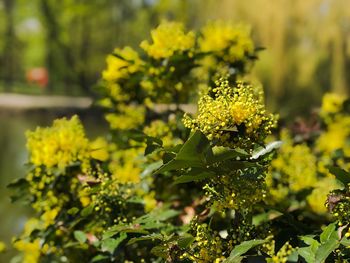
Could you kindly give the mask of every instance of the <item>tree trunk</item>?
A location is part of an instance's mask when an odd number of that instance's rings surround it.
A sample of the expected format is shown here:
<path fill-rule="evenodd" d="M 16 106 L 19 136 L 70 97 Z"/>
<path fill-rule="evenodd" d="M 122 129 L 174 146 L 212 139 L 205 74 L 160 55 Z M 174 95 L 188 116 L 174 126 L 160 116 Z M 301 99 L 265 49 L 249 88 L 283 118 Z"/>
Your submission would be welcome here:
<path fill-rule="evenodd" d="M 5 13 L 6 26 L 4 40 L 4 50 L 3 61 L 2 74 L 4 81 L 6 91 L 10 91 L 12 89 L 13 83 L 15 79 L 15 71 L 16 73 L 15 64 L 15 43 L 14 18 L 14 10 L 15 0 L 3 0 Z"/>

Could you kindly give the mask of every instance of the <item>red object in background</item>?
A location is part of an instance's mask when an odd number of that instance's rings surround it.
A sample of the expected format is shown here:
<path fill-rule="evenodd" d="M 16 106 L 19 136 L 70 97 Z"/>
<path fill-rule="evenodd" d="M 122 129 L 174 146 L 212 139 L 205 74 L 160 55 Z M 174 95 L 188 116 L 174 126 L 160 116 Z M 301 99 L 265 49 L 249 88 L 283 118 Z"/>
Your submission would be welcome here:
<path fill-rule="evenodd" d="M 47 69 L 42 67 L 37 67 L 39 68 L 33 68 L 27 71 L 26 76 L 27 82 L 31 84 L 36 84 L 40 87 L 44 89 L 48 84 L 49 78 Z"/>

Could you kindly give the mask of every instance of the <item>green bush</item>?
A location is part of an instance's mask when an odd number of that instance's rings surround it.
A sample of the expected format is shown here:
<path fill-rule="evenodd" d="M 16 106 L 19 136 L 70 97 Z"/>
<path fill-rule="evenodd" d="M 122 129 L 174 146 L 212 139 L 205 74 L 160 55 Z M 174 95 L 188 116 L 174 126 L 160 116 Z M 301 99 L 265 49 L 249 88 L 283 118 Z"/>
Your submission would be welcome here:
<path fill-rule="evenodd" d="M 350 129 L 349 102 L 333 94 L 325 96 L 321 112 L 312 125 L 303 122 L 289 130 L 284 128 L 277 131 L 277 117 L 265 109 L 263 92 L 259 84 L 250 82 L 247 74 L 256 59 L 258 50 L 250 38 L 249 27 L 219 22 L 210 23 L 198 32 L 186 32 L 180 23 L 164 22 L 151 33 L 152 41 L 142 41 L 140 53 L 130 48 L 117 49 L 107 57 L 107 67 L 103 74 L 99 104 L 106 108 L 106 119 L 111 126 L 108 138 L 88 139 L 78 117 L 56 120 L 51 127 L 37 129 L 27 133 L 30 167 L 26 177 L 9 186 L 16 189 L 13 200 L 22 199 L 30 204 L 36 212 L 36 217 L 29 219 L 21 236 L 14 240 L 14 247 L 22 252 L 22 262 L 240 262 L 248 259 L 257 262 L 318 262 L 348 260 L 349 232 L 348 226 L 349 188 L 348 162 L 350 155 Z M 198 99 L 198 113 L 193 115 L 193 107 Z M 324 206 L 326 200 L 329 213 Z"/>

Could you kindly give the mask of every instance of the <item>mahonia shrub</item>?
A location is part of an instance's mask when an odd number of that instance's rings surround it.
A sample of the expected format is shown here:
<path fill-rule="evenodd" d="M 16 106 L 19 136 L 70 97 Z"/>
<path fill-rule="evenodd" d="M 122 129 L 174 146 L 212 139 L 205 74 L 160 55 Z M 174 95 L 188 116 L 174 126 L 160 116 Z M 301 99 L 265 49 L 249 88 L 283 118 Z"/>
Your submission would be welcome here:
<path fill-rule="evenodd" d="M 118 48 L 107 57 L 107 66 L 102 75 L 99 104 L 106 108 L 105 118 L 110 126 L 109 135 L 92 140 L 87 137 L 78 116 L 56 120 L 51 126 L 27 132 L 28 164 L 28 175 L 8 186 L 14 189 L 13 201 L 21 200 L 34 208 L 35 216 L 27 220 L 22 234 L 13 240 L 13 245 L 20 253 L 17 261 L 26 263 L 43 262 L 227 262 L 346 262 L 349 258 L 349 182 L 350 133 L 349 126 L 349 100 L 334 94 L 326 94 L 320 111 L 311 124 L 300 122 L 290 128 L 284 127 L 277 131 L 277 116 L 268 112 L 264 104 L 264 95 L 260 85 L 252 84 L 246 75 L 256 59 L 258 50 L 251 39 L 249 27 L 220 21 L 208 23 L 197 32 L 187 31 L 181 23 L 164 21 L 151 32 L 151 38 L 142 42 L 138 51 L 130 47 Z M 198 100 L 198 111 L 194 105 Z"/>

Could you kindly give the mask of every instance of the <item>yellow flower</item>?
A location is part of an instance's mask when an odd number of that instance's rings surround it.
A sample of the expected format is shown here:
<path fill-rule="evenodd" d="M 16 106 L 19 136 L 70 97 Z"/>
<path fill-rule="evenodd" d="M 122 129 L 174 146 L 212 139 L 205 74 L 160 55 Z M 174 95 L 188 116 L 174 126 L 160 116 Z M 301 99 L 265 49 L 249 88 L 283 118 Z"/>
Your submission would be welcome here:
<path fill-rule="evenodd" d="M 326 200 L 328 195 L 330 191 L 337 189 L 340 187 L 334 177 L 333 178 L 329 177 L 328 177 L 318 180 L 317 183 L 313 186 L 315 187 L 312 192 L 308 197 L 307 195 L 307 202 L 309 205 L 312 211 L 319 214 L 323 214 L 327 212 L 327 209 L 325 205 Z"/>
<path fill-rule="evenodd" d="M 149 56 L 158 59 L 166 58 L 170 57 L 176 53 L 182 53 L 188 51 L 194 47 L 195 41 L 195 36 L 193 32 L 185 33 L 183 24 L 174 22 L 170 22 L 164 21 L 154 30 L 151 31 L 151 35 L 153 43 L 151 45 L 148 41 L 144 41 L 140 44 L 141 48 L 145 50 Z"/>
<path fill-rule="evenodd" d="M 288 183 L 291 190 L 296 192 L 309 187 L 313 187 L 317 180 L 317 172 L 316 157 L 312 153 L 310 149 L 307 145 L 303 144 L 298 145 L 294 146 L 290 144 L 284 143 L 280 149 L 278 157 L 271 162 L 271 167 L 272 171 L 277 171 L 281 174 L 282 180 Z"/>
<path fill-rule="evenodd" d="M 22 263 L 38 263 L 41 251 L 40 250 L 40 240 L 38 239 L 33 240 L 35 241 L 24 240 L 20 240 L 15 242 L 14 245 L 15 248 L 23 253 L 23 259 Z"/>
<path fill-rule="evenodd" d="M 102 137 L 98 137 L 98 138 L 91 142 L 90 145 L 91 152 L 90 153 L 91 157 L 94 159 L 102 161 L 106 161 L 107 160 L 109 156 L 108 149 L 107 150 L 108 146 L 107 141 L 103 138 Z"/>
<path fill-rule="evenodd" d="M 172 132 L 176 127 L 176 123 L 171 121 L 167 123 L 164 122 L 160 120 L 155 120 L 150 123 L 150 125 L 146 126 L 143 130 L 143 132 L 149 136 L 150 136 L 161 139 L 164 147 L 168 147 L 173 146 L 182 142 L 179 138 L 174 138 Z"/>
<path fill-rule="evenodd" d="M 55 222 L 55 220 L 60 210 L 57 206 L 56 208 L 52 208 L 49 210 L 43 213 L 40 218 L 44 224 L 44 226 L 45 228 L 49 226 L 54 224 Z"/>
<path fill-rule="evenodd" d="M 89 196 L 88 188 L 84 188 L 80 190 L 78 194 L 79 195 L 79 199 L 83 207 L 87 207 L 91 202 L 91 198 Z"/>
<path fill-rule="evenodd" d="M 140 180 L 140 175 L 142 171 L 140 165 L 142 162 L 143 148 L 130 148 L 123 150 L 116 150 L 111 157 L 112 161 L 110 162 L 109 167 L 112 173 L 114 178 L 119 182 L 124 183 L 138 183 Z"/>
<path fill-rule="evenodd" d="M 66 118 L 55 120 L 52 127 L 42 128 L 38 127 L 35 131 L 29 131 L 26 133 L 27 139 L 27 146 L 30 156 L 30 160 L 34 165 L 38 166 L 45 165 L 50 171 L 50 168 L 57 167 L 62 170 L 68 166 L 78 161 L 80 161 L 85 168 L 88 169 L 89 155 L 89 142 L 85 135 L 84 129 L 77 116 L 73 116 L 69 121 Z"/>
<path fill-rule="evenodd" d="M 143 199 L 145 204 L 145 211 L 148 212 L 152 211 L 156 206 L 157 204 L 157 202 L 155 198 L 155 192 L 153 191 L 149 193 L 144 196 L 143 195 Z"/>
<path fill-rule="evenodd" d="M 118 107 L 119 113 L 110 113 L 105 115 L 107 121 L 109 122 L 111 129 L 117 129 L 124 130 L 136 128 L 141 124 L 144 122 L 145 113 L 145 109 L 143 106 L 131 105 L 120 104 Z"/>
<path fill-rule="evenodd" d="M 202 95 L 199 100 L 197 117 L 193 119 L 186 115 L 184 118 L 184 125 L 193 130 L 199 130 L 205 134 L 209 140 L 218 139 L 218 145 L 233 147 L 241 147 L 249 150 L 255 142 L 261 142 L 271 133 L 271 129 L 276 126 L 276 120 L 274 116 L 266 113 L 265 107 L 260 97 L 261 93 L 257 94 L 252 86 L 240 83 L 233 87 L 228 86 L 228 81 L 223 79 L 217 83 L 217 87 Z M 239 129 L 244 132 L 239 133 Z M 211 96 L 210 92 L 215 94 Z"/>
<path fill-rule="evenodd" d="M 112 82 L 116 81 L 120 79 L 126 78 L 130 75 L 138 71 L 143 64 L 143 61 L 139 57 L 138 53 L 130 47 L 126 47 L 122 49 L 114 49 L 114 55 L 108 55 L 106 61 L 107 65 L 107 69 L 102 72 L 102 76 L 104 80 L 108 82 Z"/>
<path fill-rule="evenodd" d="M 322 102 L 322 106 L 321 110 L 322 114 L 336 113 L 340 111 L 342 107 L 343 102 L 345 101 L 345 97 L 334 93 L 326 93 L 323 97 Z"/>
<path fill-rule="evenodd" d="M 231 62 L 242 60 L 245 56 L 254 52 L 254 45 L 252 40 L 250 36 L 250 28 L 244 25 L 240 25 L 234 26 L 232 23 L 220 21 L 216 21 L 207 24 L 201 31 L 202 37 L 198 39 L 200 50 L 204 52 L 212 52 L 217 55 L 222 57 L 224 61 Z"/>
<path fill-rule="evenodd" d="M 291 192 L 297 192 L 305 189 L 314 187 L 318 181 L 317 174 L 318 168 L 316 156 L 312 152 L 310 148 L 305 144 L 294 145 L 292 140 L 289 134 L 286 130 L 282 130 L 281 137 L 283 143 L 276 158 L 272 160 L 269 172 L 266 177 L 266 182 L 271 198 L 267 200 L 271 203 L 281 202 Z"/>
<path fill-rule="evenodd" d="M 40 222 L 35 218 L 29 218 L 25 224 L 23 234 L 20 240 L 16 241 L 14 241 L 13 245 L 18 251 L 22 252 L 23 256 L 23 263 L 36 263 L 39 261 L 40 253 L 41 253 L 40 248 L 40 239 L 36 239 L 32 241 L 31 242 L 28 238 L 32 231 L 36 229 L 36 228 L 40 228 Z"/>
<path fill-rule="evenodd" d="M 318 150 L 329 154 L 338 149 L 345 149 L 347 145 L 347 139 L 350 135 L 350 116 L 337 115 L 332 122 L 328 124 L 327 131 L 321 134 L 316 143 L 316 147 Z"/>

